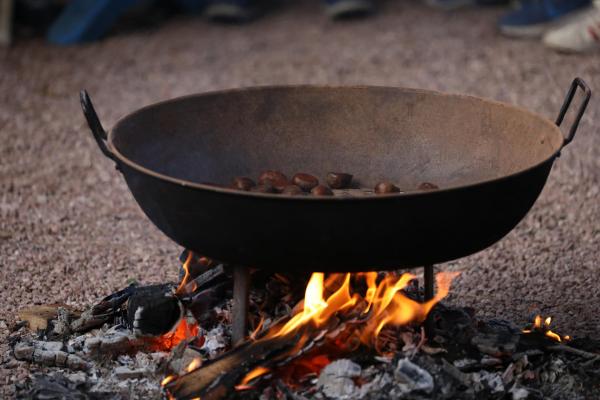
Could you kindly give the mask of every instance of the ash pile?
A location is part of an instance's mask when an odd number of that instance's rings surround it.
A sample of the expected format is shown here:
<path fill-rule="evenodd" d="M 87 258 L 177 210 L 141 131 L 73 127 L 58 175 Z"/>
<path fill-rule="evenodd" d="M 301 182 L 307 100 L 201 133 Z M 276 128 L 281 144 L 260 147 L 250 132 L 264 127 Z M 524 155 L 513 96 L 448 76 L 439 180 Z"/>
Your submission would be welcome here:
<path fill-rule="evenodd" d="M 111 399 L 164 398 L 187 399 L 490 399 L 596 399 L 600 390 L 600 342 L 587 338 L 568 338 L 550 330 L 551 320 L 536 316 L 531 326 L 523 330 L 504 320 L 478 320 L 473 309 L 444 306 L 440 301 L 448 292 L 453 275 L 437 275 L 438 295 L 431 301 L 423 301 L 423 291 L 416 276 L 394 272 L 357 274 L 312 274 L 300 275 L 252 271 L 247 336 L 243 342 L 232 346 L 232 267 L 188 253 L 183 254 L 186 268 L 180 283 L 145 286 L 132 285 L 110 295 L 82 313 L 62 306 L 33 306 L 19 312 L 20 322 L 10 328 L 11 354 L 4 357 L 4 366 L 19 371 L 22 379 L 15 383 L 16 397 L 40 399 Z"/>

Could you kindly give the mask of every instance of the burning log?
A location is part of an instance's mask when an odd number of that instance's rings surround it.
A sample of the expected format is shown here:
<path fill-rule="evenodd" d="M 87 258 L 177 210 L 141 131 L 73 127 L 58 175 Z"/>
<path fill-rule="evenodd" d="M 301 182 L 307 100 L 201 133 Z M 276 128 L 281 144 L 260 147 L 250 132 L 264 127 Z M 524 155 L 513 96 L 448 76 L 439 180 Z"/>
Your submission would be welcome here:
<path fill-rule="evenodd" d="M 175 398 L 180 400 L 191 399 L 199 397 L 204 400 L 214 400 L 223 398 L 235 385 L 239 384 L 243 377 L 257 366 L 267 361 L 273 362 L 277 357 L 294 347 L 296 343 L 293 337 L 283 337 L 250 343 L 240 346 L 196 370 L 177 378 L 171 379 L 167 377 L 163 383 L 168 392 Z"/>

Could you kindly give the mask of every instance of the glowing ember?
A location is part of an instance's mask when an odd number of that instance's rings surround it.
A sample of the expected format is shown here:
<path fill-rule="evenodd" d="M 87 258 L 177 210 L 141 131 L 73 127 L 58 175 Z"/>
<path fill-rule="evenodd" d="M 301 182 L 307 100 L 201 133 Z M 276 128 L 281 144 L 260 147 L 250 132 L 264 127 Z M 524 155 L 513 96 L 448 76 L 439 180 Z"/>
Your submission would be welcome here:
<path fill-rule="evenodd" d="M 175 375 L 170 375 L 166 377 L 161 381 L 161 386 L 166 386 L 169 382 L 173 381 L 176 377 Z"/>
<path fill-rule="evenodd" d="M 171 332 L 156 338 L 151 338 L 147 339 L 149 347 L 159 351 L 169 351 L 180 343 L 185 340 L 189 340 L 197 336 L 199 331 L 199 326 L 195 323 L 189 323 L 186 318 L 182 318 L 175 329 Z"/>
<path fill-rule="evenodd" d="M 571 339 L 570 336 L 566 336 L 562 337 L 558 334 L 550 330 L 550 325 L 552 320 L 551 317 L 547 317 L 542 324 L 542 318 L 539 314 L 534 319 L 534 323 L 531 329 L 527 329 L 523 330 L 523 333 L 529 334 L 534 332 L 538 332 L 543 334 L 548 337 L 558 342 L 562 342 L 563 340 L 567 341 Z"/>
<path fill-rule="evenodd" d="M 259 366 L 248 373 L 239 385 L 236 385 L 235 388 L 237 390 L 247 390 L 252 388 L 253 386 L 248 384 L 256 378 L 266 374 L 270 372 L 271 371 L 267 368 L 266 368 Z"/>
<path fill-rule="evenodd" d="M 186 371 L 189 372 L 191 372 L 195 370 L 201 366 L 202 364 L 202 359 L 198 357 L 196 359 L 195 357 L 191 363 L 186 367 Z"/>

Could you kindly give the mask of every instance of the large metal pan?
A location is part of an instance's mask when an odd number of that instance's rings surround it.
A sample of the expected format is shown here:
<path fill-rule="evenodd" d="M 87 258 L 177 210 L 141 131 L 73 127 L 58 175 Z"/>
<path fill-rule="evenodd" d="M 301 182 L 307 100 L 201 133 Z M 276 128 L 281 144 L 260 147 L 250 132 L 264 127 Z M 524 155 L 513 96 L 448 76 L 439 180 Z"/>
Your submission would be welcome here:
<path fill-rule="evenodd" d="M 145 107 L 121 119 L 107 135 L 101 125 L 87 93 L 81 92 L 82 107 L 93 134 L 102 152 L 116 163 L 140 207 L 157 227 L 178 244 L 201 254 L 228 262 L 268 269 L 293 269 L 329 271 L 379 270 L 444 262 L 478 252 L 504 237 L 524 216 L 536 200 L 560 151 L 572 140 L 592 92 L 581 79 L 574 80 L 556 124 L 524 109 L 475 97 L 409 89 L 380 87 L 278 86 L 238 89 L 187 96 Z M 212 184 L 227 185 L 234 176 L 257 176 L 263 169 L 277 169 L 286 173 L 307 172 L 321 177 L 329 171 L 353 172 L 362 186 L 372 187 L 380 180 L 394 181 L 403 189 L 414 190 L 421 181 L 437 183 L 441 190 L 366 197 L 291 197 L 282 195 L 241 192 Z M 584 97 L 567 138 L 558 129 L 578 88 L 583 89 Z"/>

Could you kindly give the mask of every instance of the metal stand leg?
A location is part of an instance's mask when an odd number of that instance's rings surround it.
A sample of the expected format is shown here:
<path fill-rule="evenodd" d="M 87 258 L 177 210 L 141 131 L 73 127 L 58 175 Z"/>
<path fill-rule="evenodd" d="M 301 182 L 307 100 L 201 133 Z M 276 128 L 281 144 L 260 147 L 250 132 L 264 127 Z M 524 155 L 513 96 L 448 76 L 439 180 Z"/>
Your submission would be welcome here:
<path fill-rule="evenodd" d="M 234 284 L 233 293 L 233 300 L 232 343 L 235 346 L 243 342 L 247 333 L 247 324 L 249 297 L 250 277 L 249 268 L 235 265 L 233 273 Z"/>
<path fill-rule="evenodd" d="M 434 265 L 428 265 L 424 267 L 424 301 L 428 301 L 434 298 Z M 435 335 L 435 325 L 431 313 L 430 313 L 427 318 L 425 322 L 425 330 L 428 340 L 433 338 Z"/>
<path fill-rule="evenodd" d="M 14 4 L 14 0 L 0 0 L 0 45 L 7 46 L 11 44 L 12 38 L 12 24 Z"/>

